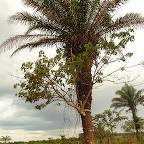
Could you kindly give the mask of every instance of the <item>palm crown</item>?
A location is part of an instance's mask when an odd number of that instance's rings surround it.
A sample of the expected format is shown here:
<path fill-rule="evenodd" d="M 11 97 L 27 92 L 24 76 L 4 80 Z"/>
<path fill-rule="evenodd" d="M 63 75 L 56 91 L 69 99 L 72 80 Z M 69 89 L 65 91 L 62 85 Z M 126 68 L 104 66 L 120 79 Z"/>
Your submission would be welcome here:
<path fill-rule="evenodd" d="M 112 99 L 112 103 L 111 107 L 119 108 L 123 108 L 126 107 L 132 109 L 134 108 L 136 111 L 136 106 L 140 104 L 142 104 L 143 106 L 144 102 L 144 96 L 142 94 L 144 91 L 143 89 L 139 90 L 137 90 L 131 85 L 125 84 L 122 88 L 121 90 L 116 91 L 116 94 L 120 96 L 119 98 L 114 98 Z"/>
<path fill-rule="evenodd" d="M 64 56 L 69 57 L 71 53 L 77 56 L 80 53 L 84 51 L 83 46 L 89 42 L 90 42 L 94 45 L 98 44 L 99 37 L 107 33 L 108 33 L 125 28 L 129 28 L 130 27 L 134 28 L 144 23 L 144 18 L 140 14 L 134 13 L 130 13 L 118 18 L 113 20 L 112 13 L 122 5 L 126 3 L 129 0 L 40 0 L 42 1 L 36 0 L 23 0 L 24 5 L 30 7 L 34 10 L 33 14 L 26 12 L 19 12 L 14 15 L 10 17 L 9 21 L 12 22 L 21 23 L 28 26 L 28 30 L 26 31 L 25 35 L 18 35 L 9 39 L 1 45 L 1 51 L 3 51 L 11 49 L 13 45 L 18 46 L 14 52 L 15 53 L 22 49 L 28 48 L 32 49 L 37 47 L 51 45 L 59 43 L 63 44 L 63 47 L 65 52 Z M 31 33 L 38 29 L 39 33 L 38 34 L 34 33 Z"/>

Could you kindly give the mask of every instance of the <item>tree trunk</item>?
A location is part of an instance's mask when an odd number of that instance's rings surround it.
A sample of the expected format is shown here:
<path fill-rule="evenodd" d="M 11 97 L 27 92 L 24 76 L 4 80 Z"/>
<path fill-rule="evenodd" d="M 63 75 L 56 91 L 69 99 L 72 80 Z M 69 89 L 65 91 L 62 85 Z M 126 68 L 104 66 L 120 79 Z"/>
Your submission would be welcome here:
<path fill-rule="evenodd" d="M 82 124 L 84 136 L 84 140 L 83 144 L 94 144 L 94 138 L 92 124 L 92 120 L 91 113 L 90 112 L 86 112 L 86 115 L 84 116 L 81 115 Z"/>
<path fill-rule="evenodd" d="M 80 108 L 82 104 L 85 107 L 81 108 L 84 110 L 84 115 L 81 114 L 81 118 L 83 130 L 84 136 L 84 144 L 94 144 L 94 139 L 92 123 L 91 109 L 92 97 L 92 85 L 93 87 L 92 80 L 91 68 L 92 66 L 92 60 L 88 62 L 82 69 L 78 70 L 78 79 L 76 84 L 77 94 L 78 101 Z"/>
<path fill-rule="evenodd" d="M 139 130 L 138 117 L 136 116 L 135 120 L 134 120 L 136 132 L 136 137 L 138 141 L 139 142 L 140 142 L 139 131 Z"/>
<path fill-rule="evenodd" d="M 102 144 L 103 144 L 103 137 L 100 136 L 99 139 L 99 143 Z"/>
<path fill-rule="evenodd" d="M 134 108 L 136 107 L 132 108 L 132 112 L 133 118 L 134 123 L 136 132 L 136 137 L 138 141 L 139 142 L 140 142 L 139 131 L 139 127 L 140 129 L 139 125 L 138 121 L 139 123 L 139 120 L 136 113 L 136 108 Z"/>

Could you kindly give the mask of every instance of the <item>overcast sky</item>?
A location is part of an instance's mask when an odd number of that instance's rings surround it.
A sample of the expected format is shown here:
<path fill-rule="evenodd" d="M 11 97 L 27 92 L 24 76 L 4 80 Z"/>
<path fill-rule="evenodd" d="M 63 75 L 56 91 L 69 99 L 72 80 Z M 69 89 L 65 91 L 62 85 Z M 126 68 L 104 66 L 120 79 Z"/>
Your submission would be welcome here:
<path fill-rule="evenodd" d="M 20 74 L 20 68 L 21 64 L 25 61 L 36 60 L 39 49 L 34 52 L 23 51 L 19 53 L 14 57 L 10 58 L 12 51 L 0 54 L 0 136 L 4 136 L 7 135 L 11 136 L 14 141 L 19 141 L 23 140 L 26 141 L 31 140 L 46 139 L 50 137 L 55 137 L 65 133 L 62 132 L 66 128 L 67 136 L 69 136 L 68 133 L 72 136 L 79 133 L 80 129 L 79 130 L 80 121 L 78 116 L 75 111 L 69 108 L 64 105 L 59 107 L 54 104 L 49 105 L 48 107 L 40 111 L 39 110 L 35 110 L 32 104 L 25 103 L 24 101 L 13 95 L 17 92 L 13 88 L 13 84 L 17 82 L 16 78 L 10 75 L 15 75 Z M 25 10 L 20 1 L 21 0 L 0 0 L 0 44 L 8 38 L 17 34 L 23 34 L 26 28 L 19 25 L 8 25 L 7 21 L 8 17 L 16 12 Z M 99 113 L 106 109 L 108 109 L 111 103 L 111 99 L 115 96 L 115 91 L 121 88 L 122 85 L 115 85 L 110 83 L 106 83 L 99 88 L 93 90 L 93 114 Z M 135 34 L 135 42 L 126 47 L 136 54 L 131 60 L 131 64 L 135 64 L 143 60 L 144 50 L 144 29 L 139 29 Z M 130 2 L 121 9 L 120 13 L 121 15 L 127 12 L 141 12 L 144 16 L 144 4 L 143 0 L 130 0 Z M 139 75 L 139 78 L 135 80 L 132 84 L 137 85 L 143 83 L 144 77 L 144 73 L 143 75 L 144 68 L 139 67 L 128 70 L 129 77 L 133 78 Z M 108 73 L 111 69 L 115 69 L 115 65 L 106 70 Z M 143 109 L 141 107 L 140 116 L 144 116 L 142 114 Z M 135 88 L 143 88 L 143 84 Z"/>

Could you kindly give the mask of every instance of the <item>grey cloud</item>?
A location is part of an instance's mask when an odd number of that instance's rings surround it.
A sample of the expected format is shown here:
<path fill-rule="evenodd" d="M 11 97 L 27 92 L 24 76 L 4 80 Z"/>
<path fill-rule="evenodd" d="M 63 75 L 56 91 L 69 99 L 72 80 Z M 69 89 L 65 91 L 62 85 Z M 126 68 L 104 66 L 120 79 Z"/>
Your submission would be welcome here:
<path fill-rule="evenodd" d="M 43 130 L 56 129 L 55 124 L 51 123 L 53 122 L 46 121 L 42 121 L 42 120 L 38 118 L 34 118 L 34 117 L 32 118 L 28 117 L 28 119 L 25 119 L 24 117 L 22 118 L 17 118 L 2 120 L 0 121 L 1 125 L 1 128 L 5 129 L 9 130 L 7 129 L 12 130 L 21 129 L 34 131 L 35 130 Z"/>
<path fill-rule="evenodd" d="M 12 110 L 13 108 L 17 111 L 14 111 L 12 115 L 8 116 L 5 118 L 0 118 L 0 127 L 3 129 L 12 129 L 12 130 L 16 129 L 35 130 L 50 130 L 59 129 L 63 127 L 63 123 L 65 123 L 64 118 L 65 117 L 64 112 L 64 107 L 62 106 L 59 107 L 53 104 L 50 105 L 45 108 L 46 109 L 38 110 L 34 109 L 34 105 L 27 103 L 24 102 L 24 101 L 17 98 L 10 99 L 9 97 L 10 102 L 11 100 L 12 102 L 10 106 Z M 75 122 L 72 119 L 71 118 L 71 123 Z M 65 126 L 65 128 L 69 127 L 69 125 L 67 126 Z M 8 110 L 4 110 L 9 112 L 9 108 Z M 2 98 L 0 99 L 4 101 L 5 99 L 3 100 Z"/>
<path fill-rule="evenodd" d="M 63 119 L 63 115 L 61 113 L 57 113 L 57 112 L 49 114 L 49 112 L 47 112 L 47 119 L 46 117 L 44 118 L 40 116 L 42 115 L 38 114 L 43 112 L 41 111 L 39 111 L 39 113 L 36 114 L 33 110 L 32 114 L 34 114 L 35 115 L 31 115 L 31 112 L 29 114 L 28 110 L 26 116 L 24 110 L 20 112 L 24 112 L 24 114 L 22 115 L 13 115 L 13 117 L 9 117 L 3 120 L 0 120 L 0 125 L 1 129 L 7 129 L 12 130 L 17 129 L 32 130 L 30 131 L 37 130 L 50 130 L 59 129 L 63 127 L 64 120 Z M 66 129 L 67 127 L 68 128 L 65 123 Z"/>

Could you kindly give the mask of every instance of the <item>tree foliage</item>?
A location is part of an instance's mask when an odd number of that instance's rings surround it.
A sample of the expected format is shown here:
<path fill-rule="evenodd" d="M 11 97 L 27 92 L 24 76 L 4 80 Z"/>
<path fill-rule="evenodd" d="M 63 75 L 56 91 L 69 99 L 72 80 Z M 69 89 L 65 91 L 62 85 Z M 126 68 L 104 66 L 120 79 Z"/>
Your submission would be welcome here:
<path fill-rule="evenodd" d="M 121 116 L 120 112 L 115 111 L 111 110 L 105 110 L 104 112 L 100 114 L 100 113 L 95 115 L 93 118 L 93 126 L 96 127 L 100 126 L 104 128 L 105 130 L 109 130 L 113 135 L 114 131 L 120 123 L 122 121 L 128 118 L 124 117 L 126 116 Z"/>
<path fill-rule="evenodd" d="M 95 137 L 99 139 L 100 140 L 100 144 L 103 144 L 104 139 L 108 139 L 108 140 L 114 137 L 114 131 L 120 123 L 122 121 L 126 119 L 126 117 L 125 116 L 121 116 L 121 114 L 119 112 L 113 111 L 109 109 L 110 110 L 106 110 L 102 113 L 97 114 L 93 117 L 93 121 L 94 133 Z"/>
<path fill-rule="evenodd" d="M 4 143 L 5 144 L 13 139 L 9 136 L 1 136 L 0 141 L 3 141 Z"/>
<path fill-rule="evenodd" d="M 123 128 L 125 132 L 130 133 L 135 133 L 135 125 L 133 121 L 134 120 L 128 120 L 126 121 L 125 121 L 124 125 L 121 127 Z M 139 122 L 138 120 L 139 127 L 139 131 L 142 132 L 144 131 L 144 119 L 140 117 L 139 118 Z"/>
<path fill-rule="evenodd" d="M 133 41 L 134 39 L 133 35 L 130 35 L 131 30 L 128 31 L 112 34 L 110 38 L 108 37 L 102 38 L 98 46 L 94 46 L 90 43 L 85 45 L 85 52 L 84 52 L 76 58 L 73 54 L 70 59 L 66 61 L 63 58 L 63 50 L 60 48 L 57 49 L 57 53 L 54 58 L 49 58 L 45 55 L 44 51 L 40 51 L 37 61 L 33 62 L 27 62 L 22 64 L 21 70 L 24 75 L 24 80 L 14 85 L 14 88 L 20 87 L 21 91 L 15 95 L 19 97 L 25 98 L 26 102 L 35 103 L 37 109 L 43 108 L 52 102 L 57 101 L 64 101 L 70 106 L 74 107 L 79 113 L 84 114 L 84 106 L 86 101 L 82 103 L 77 103 L 78 98 L 74 96 L 76 92 L 76 86 L 75 84 L 77 80 L 78 74 L 77 69 L 82 69 L 89 61 L 89 54 L 96 50 L 99 51 L 99 55 L 101 55 L 97 60 L 99 61 L 99 65 L 97 65 L 97 62 L 93 62 L 92 81 L 92 85 L 102 83 L 104 79 L 110 75 L 103 75 L 103 68 L 107 67 L 110 63 L 119 62 L 123 62 L 126 57 L 131 57 L 132 55 L 131 53 L 127 53 L 121 57 L 118 56 L 118 50 L 121 49 L 121 51 L 125 49 L 125 45 L 130 41 Z M 119 43 L 115 44 L 115 39 L 119 39 Z"/>

